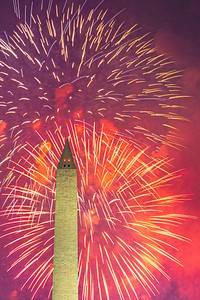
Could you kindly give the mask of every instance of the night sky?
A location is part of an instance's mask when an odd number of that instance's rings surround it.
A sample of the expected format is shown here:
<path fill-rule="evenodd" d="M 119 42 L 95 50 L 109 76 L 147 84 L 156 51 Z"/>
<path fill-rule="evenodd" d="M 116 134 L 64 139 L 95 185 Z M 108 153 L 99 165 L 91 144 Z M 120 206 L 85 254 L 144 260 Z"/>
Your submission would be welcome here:
<path fill-rule="evenodd" d="M 181 212 L 198 217 L 200 212 L 200 204 L 199 200 L 200 192 L 200 162 L 199 158 L 200 146 L 199 139 L 200 141 L 200 91 L 199 87 L 200 81 L 200 36 L 199 32 L 200 24 L 200 2 L 197 0 L 160 0 L 153 0 L 149 1 L 141 0 L 126 0 L 122 1 L 118 0 L 113 1 L 109 0 L 105 0 L 101 5 L 103 9 L 109 9 L 109 15 L 114 15 L 125 7 L 127 9 L 117 17 L 120 23 L 125 20 L 128 28 L 137 22 L 143 33 L 150 32 L 149 38 L 153 38 L 158 54 L 164 54 L 172 60 L 176 68 L 183 70 L 183 75 L 178 83 L 181 86 L 182 94 L 191 96 L 183 100 L 183 104 L 186 108 L 183 114 L 189 121 L 177 122 L 176 127 L 183 146 L 178 150 L 169 147 L 166 151 L 169 156 L 174 158 L 173 163 L 176 169 L 182 169 L 183 178 L 176 188 L 177 193 L 181 193 L 190 194 L 191 201 L 181 204 Z M 199 258 L 200 245 L 199 238 L 200 231 L 199 226 L 199 219 L 196 220 L 189 220 L 181 226 L 180 233 L 191 239 L 190 243 L 175 242 L 179 250 L 176 256 L 184 266 L 182 267 L 172 263 L 166 266 L 167 272 L 171 278 L 170 282 L 160 277 L 159 293 L 151 299 L 158 300 L 198 300 L 200 283 L 199 270 L 200 263 Z M 23 278 L 14 280 L 16 273 L 14 270 L 7 272 L 7 269 L 10 265 L 10 258 L 6 258 L 8 254 L 6 249 L 4 249 L 5 242 L 2 238 L 0 241 L 0 299 L 5 300 L 16 300 L 31 299 L 31 292 L 26 289 L 19 290 L 23 283 Z M 4 39 L 4 30 L 10 35 L 18 21 L 14 14 L 11 0 L 7 0 L 4 4 L 0 11 L 0 35 Z M 88 0 L 87 6 L 89 11 L 98 1 Z M 42 291 L 36 296 L 35 300 L 45 300 Z M 3 155 L 10 149 L 8 143 L 2 151 Z M 150 300 L 148 296 L 142 295 L 140 300 Z M 4 178 L 5 169 L 2 169 L 1 178 Z M 6 220 L 1 217 L 0 222 L 1 226 Z M 26 1 L 21 1 L 21 7 L 28 2 Z M 112 121 L 108 113 L 108 121 L 112 123 Z M 5 130 L 0 127 L 1 133 Z M 117 296 L 111 300 L 119 299 Z M 48 79 L 46 83 L 48 89 Z"/>

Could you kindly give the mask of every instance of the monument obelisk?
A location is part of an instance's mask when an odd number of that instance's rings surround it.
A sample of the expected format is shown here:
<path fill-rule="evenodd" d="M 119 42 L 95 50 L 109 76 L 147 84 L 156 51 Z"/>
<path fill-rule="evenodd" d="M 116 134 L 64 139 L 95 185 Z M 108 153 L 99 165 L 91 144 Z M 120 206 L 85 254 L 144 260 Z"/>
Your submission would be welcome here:
<path fill-rule="evenodd" d="M 77 216 L 77 175 L 76 168 L 69 145 L 68 141 L 67 139 L 56 173 L 56 196 L 55 215 L 54 248 L 54 261 L 53 284 L 52 300 L 78 300 L 78 239 Z"/>

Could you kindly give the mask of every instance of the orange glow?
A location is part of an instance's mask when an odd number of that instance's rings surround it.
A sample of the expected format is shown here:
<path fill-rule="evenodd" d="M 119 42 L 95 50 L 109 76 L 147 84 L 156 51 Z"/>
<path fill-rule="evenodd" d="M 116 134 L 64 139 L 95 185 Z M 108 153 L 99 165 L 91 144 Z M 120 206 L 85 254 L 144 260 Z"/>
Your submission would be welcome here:
<path fill-rule="evenodd" d="M 51 142 L 46 141 L 48 142 L 44 142 L 40 145 L 39 150 L 42 153 L 37 157 L 35 159 L 36 166 L 35 164 L 36 171 L 35 169 L 32 174 L 32 179 L 36 182 L 40 183 L 41 184 L 46 184 L 46 183 L 48 179 L 48 173 L 49 171 L 47 167 L 46 160 L 46 156 L 52 147 Z"/>
<path fill-rule="evenodd" d="M 76 131 L 80 134 L 84 132 L 84 128 L 83 123 L 82 125 L 81 123 L 76 126 Z"/>
<path fill-rule="evenodd" d="M 74 91 L 74 90 L 73 86 L 69 84 L 66 84 L 60 87 L 55 90 L 55 98 L 58 100 L 62 100 L 64 99 Z"/>
<path fill-rule="evenodd" d="M 0 134 L 4 133 L 5 127 L 6 129 L 7 123 L 5 121 L 0 121 Z"/>
<path fill-rule="evenodd" d="M 45 166 L 41 165 L 38 165 L 37 167 L 37 171 L 35 171 L 32 173 L 32 177 L 33 179 L 41 184 L 45 184 L 47 180 L 48 172 L 48 171 Z"/>
<path fill-rule="evenodd" d="M 118 131 L 118 130 L 114 125 L 113 123 L 105 119 L 102 119 L 101 118 L 100 123 L 102 126 L 105 133 L 110 133 L 108 132 L 117 133 Z"/>
<path fill-rule="evenodd" d="M 33 129 L 36 130 L 40 129 L 42 124 L 42 121 L 40 120 L 36 120 L 32 125 Z"/>

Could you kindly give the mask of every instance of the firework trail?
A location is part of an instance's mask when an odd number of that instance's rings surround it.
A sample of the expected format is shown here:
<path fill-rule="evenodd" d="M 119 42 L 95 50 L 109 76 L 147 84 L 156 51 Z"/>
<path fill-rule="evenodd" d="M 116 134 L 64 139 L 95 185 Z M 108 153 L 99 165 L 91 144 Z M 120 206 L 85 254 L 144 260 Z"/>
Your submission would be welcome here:
<path fill-rule="evenodd" d="M 17 271 L 16 279 L 23 275 L 24 281 L 24 286 L 28 286 L 33 292 L 33 298 L 47 285 L 51 291 L 53 252 L 53 229 L 55 190 L 55 175 L 56 167 L 66 140 L 66 134 L 70 136 L 71 145 L 78 173 L 79 231 L 79 299 L 139 299 L 145 295 L 153 295 L 158 292 L 158 276 L 162 275 L 169 279 L 165 266 L 166 260 L 181 264 L 175 257 L 176 249 L 176 240 L 188 241 L 178 233 L 178 226 L 188 217 L 178 212 L 179 203 L 187 199 L 187 195 L 176 195 L 170 186 L 180 176 L 179 172 L 173 172 L 171 162 L 165 158 L 160 159 L 150 157 L 146 148 L 140 149 L 135 143 L 116 133 L 111 134 L 96 124 L 92 126 L 82 122 L 75 122 L 62 127 L 56 126 L 55 131 L 49 130 L 44 134 L 37 133 L 41 141 L 35 147 L 27 143 L 18 153 L 21 158 L 10 163 L 10 171 L 5 182 L 4 192 L 5 202 L 4 215 L 8 216 L 8 222 L 4 226 L 9 256 L 14 260 L 10 268 Z"/>

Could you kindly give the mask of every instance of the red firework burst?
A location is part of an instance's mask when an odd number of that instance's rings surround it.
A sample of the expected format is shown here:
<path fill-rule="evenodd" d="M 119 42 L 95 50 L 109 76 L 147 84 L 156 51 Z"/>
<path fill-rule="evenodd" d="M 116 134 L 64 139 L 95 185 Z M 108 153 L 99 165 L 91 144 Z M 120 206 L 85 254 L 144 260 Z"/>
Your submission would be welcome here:
<path fill-rule="evenodd" d="M 71 146 L 78 170 L 79 235 L 79 299 L 138 299 L 143 296 L 155 294 L 159 289 L 158 279 L 159 273 L 169 279 L 165 265 L 166 259 L 181 264 L 175 257 L 176 249 L 176 240 L 187 241 L 187 239 L 178 233 L 178 226 L 189 217 L 178 212 L 179 203 L 187 199 L 187 195 L 176 195 L 173 185 L 180 176 L 179 172 L 173 172 L 171 162 L 166 158 L 155 158 L 149 155 L 149 148 L 141 149 L 134 143 L 118 134 L 109 132 L 102 127 L 88 125 L 82 122 L 60 127 L 56 126 L 54 131 L 47 131 L 45 135 L 38 134 L 41 140 L 37 146 L 26 145 L 17 153 L 21 158 L 10 163 L 10 171 L 5 182 L 4 191 L 5 196 L 4 213 L 9 219 L 5 227 L 5 238 L 12 237 L 12 241 L 8 242 L 9 255 L 13 260 L 10 269 L 22 268 L 17 273 L 16 278 L 23 274 L 24 284 L 32 290 L 34 299 L 42 287 L 48 285 L 51 293 L 51 278 L 53 267 L 53 227 L 55 192 L 55 170 L 65 143 L 66 136 L 70 136 Z"/>

